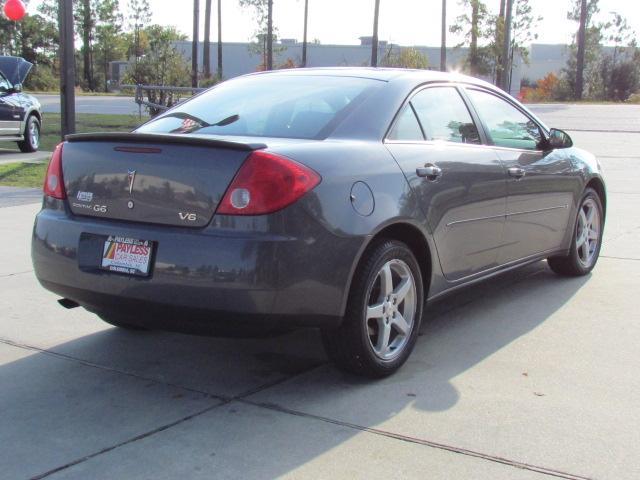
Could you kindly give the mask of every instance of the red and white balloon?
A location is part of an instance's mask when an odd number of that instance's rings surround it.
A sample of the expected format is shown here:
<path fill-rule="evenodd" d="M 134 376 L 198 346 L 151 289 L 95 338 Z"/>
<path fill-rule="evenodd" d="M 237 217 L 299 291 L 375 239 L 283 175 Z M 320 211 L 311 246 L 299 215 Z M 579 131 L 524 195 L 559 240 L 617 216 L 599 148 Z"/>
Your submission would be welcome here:
<path fill-rule="evenodd" d="M 3 9 L 5 14 L 8 19 L 15 21 L 19 21 L 25 16 L 26 12 L 26 8 L 24 4 L 21 0 L 7 0 L 5 4 Z"/>

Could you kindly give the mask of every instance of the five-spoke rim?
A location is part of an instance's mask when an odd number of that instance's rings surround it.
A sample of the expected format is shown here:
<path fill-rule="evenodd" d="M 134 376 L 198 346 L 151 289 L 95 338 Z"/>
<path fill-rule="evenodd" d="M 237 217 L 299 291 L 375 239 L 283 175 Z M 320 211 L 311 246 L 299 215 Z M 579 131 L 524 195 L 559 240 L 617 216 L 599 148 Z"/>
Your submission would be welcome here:
<path fill-rule="evenodd" d="M 379 271 L 369 291 L 366 313 L 366 323 L 369 342 L 376 356 L 384 360 L 391 360 L 400 355 L 409 340 L 414 324 L 416 309 L 416 289 L 413 275 L 408 265 L 400 259 L 394 259 L 385 263 Z"/>
<path fill-rule="evenodd" d="M 29 126 L 30 140 L 31 146 L 36 149 L 39 145 L 39 129 L 37 123 L 34 121 L 32 121 Z"/>
<path fill-rule="evenodd" d="M 579 262 L 585 267 L 589 267 L 593 262 L 597 253 L 600 236 L 600 215 L 596 202 L 589 197 L 583 204 L 578 215 L 578 221 L 576 231 L 576 248 Z"/>

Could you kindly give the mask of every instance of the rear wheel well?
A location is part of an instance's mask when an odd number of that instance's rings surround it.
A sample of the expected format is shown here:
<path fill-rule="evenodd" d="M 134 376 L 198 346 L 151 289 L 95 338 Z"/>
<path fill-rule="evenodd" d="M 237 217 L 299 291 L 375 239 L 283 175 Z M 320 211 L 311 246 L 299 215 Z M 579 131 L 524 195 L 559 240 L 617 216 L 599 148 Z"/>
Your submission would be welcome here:
<path fill-rule="evenodd" d="M 606 197 L 605 188 L 602 180 L 596 177 L 591 179 L 586 186 L 586 188 L 591 188 L 595 190 L 599 197 L 602 204 L 603 210 L 603 215 L 606 216 Z"/>
<path fill-rule="evenodd" d="M 403 223 L 398 223 L 386 227 L 375 235 L 371 241 L 370 246 L 375 241 L 381 239 L 391 239 L 400 241 L 406 244 L 410 249 L 418 261 L 423 279 L 425 298 L 427 298 L 431 277 L 432 257 L 428 243 L 423 234 L 419 229 L 409 224 Z"/>

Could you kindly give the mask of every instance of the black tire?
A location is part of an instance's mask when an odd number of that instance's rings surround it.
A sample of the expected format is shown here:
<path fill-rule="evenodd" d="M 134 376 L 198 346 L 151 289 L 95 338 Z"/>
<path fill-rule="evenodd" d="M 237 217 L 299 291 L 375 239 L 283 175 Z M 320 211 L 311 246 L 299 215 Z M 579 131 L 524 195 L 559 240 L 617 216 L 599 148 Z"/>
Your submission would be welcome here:
<path fill-rule="evenodd" d="M 126 322 L 128 321 L 124 318 L 116 315 L 104 313 L 97 313 L 101 320 L 113 326 L 128 330 L 137 331 L 148 331 L 149 329 Z"/>
<path fill-rule="evenodd" d="M 340 327 L 322 330 L 323 345 L 330 359 L 342 370 L 359 375 L 374 378 L 378 378 L 390 375 L 400 368 L 408 358 L 415 345 L 420 327 L 424 299 L 423 282 L 418 262 L 410 249 L 403 243 L 395 240 L 383 239 L 375 243 L 368 248 L 355 272 L 350 291 L 344 319 Z M 384 317 L 367 319 L 367 309 L 373 296 L 378 297 L 372 303 L 390 305 L 384 302 L 387 298 L 383 292 L 381 273 L 383 268 L 388 265 L 397 268 L 401 268 L 407 273 L 407 277 L 393 277 L 402 280 L 408 278 L 407 266 L 410 271 L 414 286 L 412 291 L 392 306 L 385 308 L 388 316 L 393 311 L 393 318 Z M 388 351 L 395 356 L 384 360 L 377 354 L 372 342 L 372 335 L 379 335 L 381 322 L 385 322 L 391 334 L 387 335 Z M 408 315 L 408 308 L 413 308 L 413 317 L 408 335 L 402 335 L 394 324 L 396 312 L 403 318 Z M 391 350 L 391 343 L 399 342 L 396 352 Z M 412 300 L 416 300 L 413 307 L 407 302 Z M 378 333 L 372 332 L 372 328 L 378 329 Z M 393 333 L 394 341 L 389 340 Z"/>
<path fill-rule="evenodd" d="M 34 115 L 30 115 L 27 120 L 25 126 L 24 136 L 24 140 L 17 142 L 19 149 L 24 153 L 30 153 L 35 152 L 39 149 L 40 134 L 40 130 L 41 126 L 38 118 Z M 33 127 L 37 129 L 37 136 L 34 136 L 32 132 Z"/>
<path fill-rule="evenodd" d="M 582 276 L 588 274 L 596 265 L 599 255 L 602 243 L 602 236 L 604 224 L 604 214 L 601 200 L 597 192 L 591 188 L 587 188 L 584 193 L 575 219 L 571 241 L 571 248 L 568 255 L 564 256 L 556 256 L 548 258 L 548 264 L 552 271 L 561 276 Z M 595 206 L 598 216 L 598 234 L 597 243 L 593 249 L 586 248 L 591 251 L 589 260 L 585 263 L 583 252 L 579 252 L 579 249 L 577 245 L 580 232 L 580 215 L 587 206 Z"/>

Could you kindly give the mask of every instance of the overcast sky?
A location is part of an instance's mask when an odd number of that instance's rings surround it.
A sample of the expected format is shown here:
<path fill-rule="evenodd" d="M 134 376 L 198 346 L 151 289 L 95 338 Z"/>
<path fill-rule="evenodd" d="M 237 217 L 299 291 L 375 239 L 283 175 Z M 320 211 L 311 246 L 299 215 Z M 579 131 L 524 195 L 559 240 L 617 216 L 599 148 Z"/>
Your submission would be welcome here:
<path fill-rule="evenodd" d="M 379 38 L 403 45 L 423 45 L 436 46 L 440 44 L 440 30 L 441 0 L 380 0 Z M 374 0 L 309 0 L 309 17 L 308 36 L 310 41 L 317 37 L 323 44 L 359 44 L 358 36 L 371 35 Z M 543 17 L 543 21 L 538 24 L 535 31 L 539 35 L 537 43 L 568 43 L 577 27 L 577 23 L 567 20 L 566 13 L 574 0 L 530 0 L 535 14 Z M 248 41 L 257 26 L 249 10 L 239 8 L 239 0 L 222 0 L 223 18 L 223 41 Z M 193 0 L 149 0 L 153 13 L 153 22 L 166 25 L 175 25 L 191 38 Z M 278 29 L 280 38 L 295 38 L 302 41 L 304 0 L 274 0 L 274 22 Z M 613 10 L 624 15 L 636 33 L 640 33 L 640 0 L 600 0 L 600 19 L 605 20 Z M 452 23 L 462 10 L 457 0 L 448 0 L 448 20 Z M 212 40 L 217 38 L 215 6 L 218 0 L 213 0 Z M 486 0 L 487 5 L 497 11 L 501 0 Z M 455 45 L 459 40 L 449 34 L 448 45 Z M 204 0 L 200 0 L 201 12 L 201 25 L 204 12 Z M 40 2 L 32 0 L 30 10 Z M 124 10 L 127 0 L 120 0 Z M 200 38 L 204 34 L 200 26 Z"/>

